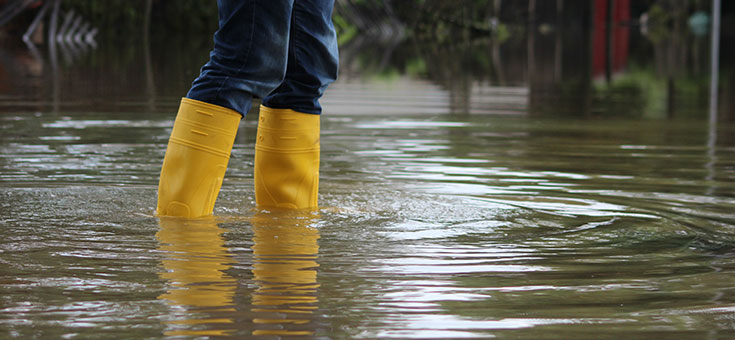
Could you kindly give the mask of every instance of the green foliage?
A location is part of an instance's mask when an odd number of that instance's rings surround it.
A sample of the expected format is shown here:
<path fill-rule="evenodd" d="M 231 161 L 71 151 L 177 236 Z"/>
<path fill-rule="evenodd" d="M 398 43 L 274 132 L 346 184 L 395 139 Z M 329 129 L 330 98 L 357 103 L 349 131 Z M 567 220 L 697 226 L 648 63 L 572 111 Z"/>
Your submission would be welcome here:
<path fill-rule="evenodd" d="M 342 45 L 350 41 L 358 34 L 358 30 L 356 26 L 351 23 L 342 16 L 336 13 L 333 16 L 333 21 L 337 32 L 338 40 L 338 44 Z"/>
<path fill-rule="evenodd" d="M 416 77 L 426 76 L 427 72 L 427 65 L 425 60 L 421 58 L 415 58 L 408 61 L 405 66 L 405 71 L 408 75 Z"/>
<path fill-rule="evenodd" d="M 603 110 L 608 114 L 613 114 L 619 116 L 624 116 L 639 117 L 652 114 L 656 115 L 663 111 L 662 104 L 663 94 L 661 81 L 647 72 L 631 72 L 625 74 L 623 77 L 616 79 L 609 85 L 598 85 L 595 89 L 595 94 L 593 99 L 597 107 Z"/>
<path fill-rule="evenodd" d="M 511 35 L 510 31 L 507 25 L 502 23 L 497 25 L 496 29 L 493 33 L 494 38 L 499 42 L 501 43 L 507 40 Z"/>

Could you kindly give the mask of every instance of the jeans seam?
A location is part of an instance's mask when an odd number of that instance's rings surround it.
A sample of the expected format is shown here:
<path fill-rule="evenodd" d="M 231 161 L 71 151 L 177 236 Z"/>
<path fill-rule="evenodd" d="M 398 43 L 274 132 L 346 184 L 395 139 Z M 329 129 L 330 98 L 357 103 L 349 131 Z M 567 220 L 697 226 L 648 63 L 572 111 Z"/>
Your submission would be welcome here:
<path fill-rule="evenodd" d="M 301 53 L 301 47 L 302 39 L 305 33 L 300 29 L 304 26 L 301 24 L 301 9 L 298 4 L 294 3 L 293 11 L 292 12 L 294 29 L 293 32 L 294 33 L 292 38 L 293 46 L 294 60 L 304 60 L 300 57 Z M 298 105 L 294 105 L 294 110 L 301 112 L 309 113 L 314 114 L 313 110 L 307 109 Z"/>
<path fill-rule="evenodd" d="M 245 56 L 241 65 L 235 73 L 235 74 L 239 74 L 246 65 L 252 48 L 253 39 L 255 26 L 255 17 L 256 19 L 255 10 L 255 1 L 252 1 L 251 4 L 252 5 L 251 10 L 251 17 L 250 24 L 251 22 L 250 32 L 250 36 L 248 40 L 248 44 L 247 49 Z M 229 74 L 221 83 L 217 90 L 214 98 L 220 98 L 220 94 L 222 89 L 231 77 Z"/>
<path fill-rule="evenodd" d="M 295 2 L 292 12 L 294 29 L 294 37 L 292 37 L 293 41 L 294 51 L 294 60 L 301 60 L 299 57 L 299 52 L 300 46 L 299 46 L 300 39 L 296 36 L 302 36 L 302 32 L 300 31 L 299 27 L 301 27 L 300 22 L 300 18 L 299 14 L 300 8 Z"/>

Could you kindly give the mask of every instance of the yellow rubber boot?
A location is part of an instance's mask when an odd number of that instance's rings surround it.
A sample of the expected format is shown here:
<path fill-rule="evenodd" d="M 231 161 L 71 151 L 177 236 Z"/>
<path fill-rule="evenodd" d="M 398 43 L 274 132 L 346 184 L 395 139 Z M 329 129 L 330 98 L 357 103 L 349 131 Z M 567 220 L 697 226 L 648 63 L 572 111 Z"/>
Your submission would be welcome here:
<path fill-rule="evenodd" d="M 261 106 L 255 150 L 254 171 L 256 206 L 260 208 L 317 209 L 317 200 L 319 175 L 320 137 L 320 115 L 302 113 L 288 109 L 275 109 Z"/>
<path fill-rule="evenodd" d="M 224 107 L 186 98 L 182 98 L 178 113 L 168 145 L 162 168 L 158 191 L 157 214 L 161 216 L 174 216 L 191 218 L 211 215 L 221 186 L 241 117 L 238 112 Z"/>

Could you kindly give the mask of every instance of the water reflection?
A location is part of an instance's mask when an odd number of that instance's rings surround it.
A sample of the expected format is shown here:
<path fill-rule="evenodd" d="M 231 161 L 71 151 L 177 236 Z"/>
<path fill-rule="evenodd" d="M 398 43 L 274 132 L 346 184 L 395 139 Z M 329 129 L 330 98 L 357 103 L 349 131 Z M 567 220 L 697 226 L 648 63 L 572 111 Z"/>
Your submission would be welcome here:
<path fill-rule="evenodd" d="M 235 311 L 233 300 L 237 283 L 235 279 L 224 271 L 230 269 L 232 260 L 225 247 L 222 237 L 223 229 L 218 226 L 213 218 L 197 220 L 186 220 L 174 218 L 160 218 L 159 223 L 160 229 L 156 235 L 160 243 L 159 249 L 167 257 L 161 262 L 165 270 L 159 273 L 160 277 L 168 281 L 167 292 L 158 297 L 174 307 L 174 315 L 180 316 L 165 322 L 169 326 L 165 334 L 169 336 L 184 335 L 195 335 L 210 336 L 231 334 L 233 330 L 231 312 Z"/>
<path fill-rule="evenodd" d="M 165 334 L 169 336 L 221 336 L 238 334 L 245 327 L 253 327 L 244 332 L 254 335 L 294 336 L 315 334 L 316 326 L 313 322 L 318 308 L 317 261 L 319 232 L 314 226 L 316 215 L 279 212 L 258 212 L 249 219 L 252 225 L 252 285 L 244 285 L 253 289 L 237 289 L 240 278 L 229 274 L 248 262 L 247 258 L 234 263 L 232 251 L 225 246 L 223 238 L 224 229 L 218 226 L 215 219 L 185 220 L 173 218 L 161 218 L 159 223 L 160 229 L 156 235 L 160 243 L 159 250 L 165 254 L 162 264 L 164 269 L 158 276 L 168 281 L 166 292 L 158 297 L 172 306 L 171 317 L 163 322 L 168 326 Z M 244 294 L 249 295 L 251 301 L 249 311 L 237 307 Z M 242 322 L 243 316 L 253 322 Z"/>
<path fill-rule="evenodd" d="M 529 23 L 519 18 L 502 19 L 505 35 L 473 34 L 454 39 L 434 35 L 402 34 L 376 39 L 368 35 L 359 35 L 341 46 L 341 79 L 327 93 L 325 104 L 326 112 L 387 113 L 524 114 L 543 116 L 594 116 L 666 119 L 679 118 L 704 118 L 707 102 L 703 99 L 710 90 L 705 74 L 710 63 L 704 55 L 707 37 L 693 34 L 686 24 L 687 16 L 676 16 L 675 30 L 661 30 L 666 25 L 640 24 L 628 1 L 615 2 L 614 14 L 607 18 L 603 1 L 570 4 L 562 1 L 536 2 Z M 187 36 L 185 41 L 149 35 L 150 5 L 148 0 L 143 33 L 136 44 L 102 43 L 98 49 L 69 53 L 68 46 L 53 44 L 46 45 L 49 62 L 32 62 L 27 49 L 0 51 L 10 73 L 28 69 L 32 77 L 22 75 L 0 79 L 0 106 L 36 107 L 50 105 L 57 111 L 61 105 L 91 104 L 96 110 L 112 106 L 155 111 L 164 106 L 167 111 L 188 88 L 211 47 L 211 35 Z M 720 120 L 732 120 L 729 97 L 725 96 L 718 114 Z M 363 94 L 366 79 L 381 80 L 367 93 Z M 520 9 L 521 3 L 502 2 L 503 6 Z M 62 62 L 71 55 L 79 55 L 73 64 Z M 722 70 L 732 63 L 724 57 Z"/>
<path fill-rule="evenodd" d="M 252 216 L 254 265 L 252 271 L 257 288 L 253 294 L 252 309 L 256 316 L 253 320 L 255 327 L 252 335 L 276 335 L 280 336 L 313 335 L 315 327 L 312 321 L 318 308 L 317 290 L 319 286 L 317 279 L 317 263 L 319 231 L 312 226 L 315 217 L 311 215 L 279 213 L 275 214 L 262 212 Z"/>

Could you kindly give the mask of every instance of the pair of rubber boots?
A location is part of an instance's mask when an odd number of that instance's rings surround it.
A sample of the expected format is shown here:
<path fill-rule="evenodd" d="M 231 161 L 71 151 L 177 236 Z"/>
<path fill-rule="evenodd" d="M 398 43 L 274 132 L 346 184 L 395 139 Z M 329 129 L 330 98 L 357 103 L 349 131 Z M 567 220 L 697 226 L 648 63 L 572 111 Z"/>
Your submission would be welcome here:
<path fill-rule="evenodd" d="M 193 218 L 211 215 L 222 183 L 242 114 L 230 109 L 187 98 L 182 99 L 164 159 L 158 190 L 157 215 Z M 254 171 L 256 206 L 262 209 L 276 208 L 287 209 L 316 209 L 319 174 L 320 135 L 319 115 L 301 113 L 288 109 L 275 109 L 261 106 L 255 150 Z"/>

